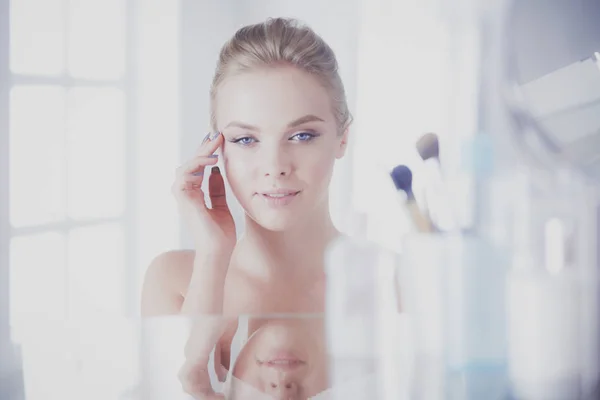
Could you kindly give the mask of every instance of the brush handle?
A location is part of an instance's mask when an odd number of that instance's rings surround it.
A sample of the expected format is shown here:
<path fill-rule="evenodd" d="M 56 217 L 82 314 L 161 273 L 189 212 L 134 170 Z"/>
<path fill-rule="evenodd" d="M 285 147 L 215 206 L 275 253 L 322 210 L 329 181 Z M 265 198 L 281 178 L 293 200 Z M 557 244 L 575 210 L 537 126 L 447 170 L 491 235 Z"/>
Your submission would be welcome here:
<path fill-rule="evenodd" d="M 413 196 L 411 200 L 410 196 L 406 202 L 406 206 L 409 212 L 411 218 L 416 229 L 421 233 L 431 233 L 435 232 L 434 226 L 429 218 L 425 216 L 419 208 Z"/>
<path fill-rule="evenodd" d="M 448 189 L 447 184 L 443 176 L 439 160 L 432 158 L 425 160 L 425 171 L 427 179 L 425 187 L 425 201 L 427 210 L 427 214 L 432 222 L 439 230 L 447 232 L 455 232 L 459 230 L 458 219 L 456 215 L 456 209 Z"/>

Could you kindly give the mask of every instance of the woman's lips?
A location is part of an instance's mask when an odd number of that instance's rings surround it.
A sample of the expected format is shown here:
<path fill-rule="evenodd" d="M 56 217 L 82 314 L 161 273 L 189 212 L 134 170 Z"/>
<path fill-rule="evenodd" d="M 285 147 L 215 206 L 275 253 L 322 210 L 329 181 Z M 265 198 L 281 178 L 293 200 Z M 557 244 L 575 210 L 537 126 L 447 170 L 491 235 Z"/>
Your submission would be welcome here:
<path fill-rule="evenodd" d="M 290 204 L 300 193 L 300 191 L 288 190 L 279 190 L 275 191 L 259 193 L 260 197 L 270 206 L 275 207 L 285 206 Z"/>
<path fill-rule="evenodd" d="M 299 368 L 305 365 L 306 363 L 294 355 L 288 352 L 279 352 L 272 355 L 263 361 L 258 361 L 263 365 L 268 367 L 282 370 L 289 371 Z"/>
<path fill-rule="evenodd" d="M 297 360 L 298 361 L 290 360 L 276 360 L 272 361 L 268 361 L 263 364 L 271 368 L 277 369 L 283 371 L 292 371 L 297 369 L 305 365 L 305 363 L 301 361 Z"/>

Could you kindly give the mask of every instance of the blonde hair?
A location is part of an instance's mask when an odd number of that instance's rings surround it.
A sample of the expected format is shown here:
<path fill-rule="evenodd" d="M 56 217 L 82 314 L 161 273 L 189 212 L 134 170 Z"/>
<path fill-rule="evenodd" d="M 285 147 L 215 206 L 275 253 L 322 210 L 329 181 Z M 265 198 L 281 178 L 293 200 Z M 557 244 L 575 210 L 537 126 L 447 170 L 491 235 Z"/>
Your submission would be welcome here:
<path fill-rule="evenodd" d="M 210 91 L 211 115 L 211 125 L 216 131 L 216 97 L 219 87 L 229 75 L 245 72 L 255 68 L 283 66 L 292 66 L 315 77 L 328 92 L 331 98 L 334 115 L 341 133 L 351 124 L 352 118 L 348 108 L 344 87 L 338 72 L 338 64 L 334 53 L 327 43 L 310 28 L 294 19 L 282 18 L 269 18 L 264 22 L 243 27 L 237 31 L 231 39 L 222 47 Z"/>

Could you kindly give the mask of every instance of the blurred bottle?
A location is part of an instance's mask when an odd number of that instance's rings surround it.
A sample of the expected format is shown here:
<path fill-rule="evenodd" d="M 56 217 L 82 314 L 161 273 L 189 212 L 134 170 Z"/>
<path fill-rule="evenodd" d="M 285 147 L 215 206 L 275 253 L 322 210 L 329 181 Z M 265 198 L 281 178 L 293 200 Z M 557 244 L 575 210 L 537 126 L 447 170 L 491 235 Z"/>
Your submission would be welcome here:
<path fill-rule="evenodd" d="M 520 400 L 581 399 L 581 354 L 580 350 L 581 300 L 581 270 L 577 253 L 577 225 L 573 199 L 578 191 L 563 172 L 551 173 L 529 169 L 521 179 L 521 188 L 513 193 L 520 199 L 517 204 L 520 213 L 515 231 L 517 235 L 513 263 L 509 276 L 507 290 L 510 386 L 514 397 Z"/>
<path fill-rule="evenodd" d="M 390 385 L 390 377 L 394 376 L 395 362 L 388 356 L 396 353 L 394 340 L 395 324 L 394 315 L 398 314 L 394 279 L 396 258 L 394 254 L 365 239 L 366 221 L 364 215 L 360 215 L 355 219 L 353 236 L 343 236 L 329 246 L 325 261 L 327 280 L 326 305 L 326 326 L 327 346 L 330 363 L 330 384 L 334 387 L 343 387 L 352 383 L 353 392 L 333 390 L 333 398 L 346 400 L 361 399 L 397 399 L 398 381 Z M 356 385 L 359 380 L 370 381 L 369 385 Z"/>

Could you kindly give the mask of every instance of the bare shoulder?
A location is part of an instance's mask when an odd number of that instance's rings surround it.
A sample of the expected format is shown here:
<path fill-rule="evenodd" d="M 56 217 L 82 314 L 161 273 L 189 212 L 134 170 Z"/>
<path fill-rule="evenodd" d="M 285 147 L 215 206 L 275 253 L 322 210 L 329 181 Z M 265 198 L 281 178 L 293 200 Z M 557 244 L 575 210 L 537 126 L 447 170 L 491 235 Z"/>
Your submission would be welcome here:
<path fill-rule="evenodd" d="M 187 289 L 193 268 L 195 255 L 195 251 L 191 250 L 172 250 L 160 254 L 153 260 L 148 268 L 147 276 L 154 275 L 166 284 L 173 289 L 180 289 L 181 295 Z"/>
<path fill-rule="evenodd" d="M 142 316 L 179 314 L 186 290 L 188 286 L 193 269 L 193 264 L 195 255 L 195 251 L 191 250 L 172 250 L 160 254 L 154 258 L 148 267 L 145 275 L 142 293 Z"/>

